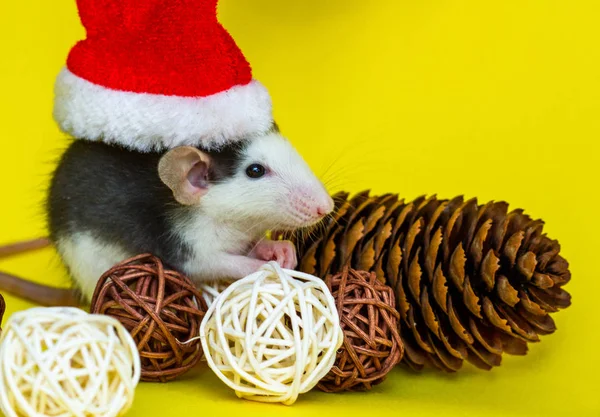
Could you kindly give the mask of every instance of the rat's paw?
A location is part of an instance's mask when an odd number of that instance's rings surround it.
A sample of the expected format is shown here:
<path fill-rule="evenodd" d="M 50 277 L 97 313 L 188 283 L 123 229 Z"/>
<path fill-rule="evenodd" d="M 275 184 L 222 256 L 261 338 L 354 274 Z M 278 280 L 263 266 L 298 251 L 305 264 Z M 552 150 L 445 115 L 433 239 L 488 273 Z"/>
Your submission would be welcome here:
<path fill-rule="evenodd" d="M 251 256 L 266 261 L 277 261 L 283 268 L 294 269 L 297 265 L 297 256 L 295 247 L 293 243 L 289 241 L 282 241 L 264 240 L 259 242 L 251 252 Z"/>

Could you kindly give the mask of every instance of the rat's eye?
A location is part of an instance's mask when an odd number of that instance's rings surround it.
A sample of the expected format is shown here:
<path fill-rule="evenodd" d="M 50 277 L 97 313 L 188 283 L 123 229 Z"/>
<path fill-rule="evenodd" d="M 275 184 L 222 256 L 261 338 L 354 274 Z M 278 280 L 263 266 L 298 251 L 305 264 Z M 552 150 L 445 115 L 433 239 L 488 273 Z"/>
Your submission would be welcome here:
<path fill-rule="evenodd" d="M 254 179 L 259 178 L 265 175 L 266 171 L 265 167 L 263 165 L 257 164 L 250 164 L 246 169 L 246 175 L 249 177 Z"/>

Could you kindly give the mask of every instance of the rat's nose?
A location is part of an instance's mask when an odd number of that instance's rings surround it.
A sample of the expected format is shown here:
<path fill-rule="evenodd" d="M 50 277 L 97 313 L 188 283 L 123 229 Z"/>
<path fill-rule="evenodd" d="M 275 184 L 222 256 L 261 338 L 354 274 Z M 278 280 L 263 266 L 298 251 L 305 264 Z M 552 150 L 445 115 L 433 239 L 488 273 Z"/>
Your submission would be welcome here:
<path fill-rule="evenodd" d="M 328 195 L 324 202 L 321 203 L 317 205 L 316 209 L 317 215 L 321 217 L 326 215 L 330 213 L 333 209 L 334 208 L 334 204 L 333 199 L 329 196 Z"/>

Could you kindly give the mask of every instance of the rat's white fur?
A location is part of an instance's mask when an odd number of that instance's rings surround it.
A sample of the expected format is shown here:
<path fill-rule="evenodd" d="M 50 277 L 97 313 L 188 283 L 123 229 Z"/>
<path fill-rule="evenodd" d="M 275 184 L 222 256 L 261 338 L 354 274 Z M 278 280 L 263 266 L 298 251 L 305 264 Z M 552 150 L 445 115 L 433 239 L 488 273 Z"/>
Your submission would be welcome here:
<path fill-rule="evenodd" d="M 57 77 L 55 85 L 54 117 L 61 129 L 76 137 L 119 144 L 142 152 L 166 149 L 184 145 L 216 148 L 233 140 L 251 136 L 268 130 L 273 121 L 271 100 L 267 90 L 259 81 L 253 80 L 248 84 L 234 86 L 228 90 L 205 97 L 183 97 L 119 91 L 92 83 L 63 68 Z"/>
<path fill-rule="evenodd" d="M 222 183 L 210 186 L 207 192 L 202 198 L 198 208 L 205 217 L 209 216 L 224 224 L 234 224 L 241 229 L 258 230 L 261 234 L 265 229 L 282 227 L 287 229 L 307 226 L 319 219 L 307 211 L 319 205 L 330 211 L 333 207 L 333 203 L 326 189 L 291 143 L 279 134 L 273 132 L 252 140 L 245 151 L 240 168 L 233 178 Z M 266 167 L 268 171 L 267 175 L 257 179 L 248 178 L 245 172 L 245 167 L 256 162 Z"/>
<path fill-rule="evenodd" d="M 193 207 L 191 215 L 186 222 L 176 220 L 178 235 L 193 248 L 193 258 L 183 266 L 184 272 L 198 280 L 205 280 L 229 278 L 239 278 L 255 270 L 263 263 L 247 256 L 252 245 L 263 238 L 267 230 L 291 230 L 312 225 L 323 217 L 315 212 L 318 205 L 328 214 L 333 208 L 333 202 L 328 192 L 290 142 L 277 133 L 271 133 L 252 140 L 246 149 L 239 168 L 234 177 L 218 184 L 211 185 L 197 207 Z M 245 168 L 255 162 L 267 167 L 268 173 L 261 178 L 253 179 L 246 176 Z"/>
<path fill-rule="evenodd" d="M 128 253 L 122 248 L 115 244 L 104 242 L 95 237 L 91 233 L 85 232 L 77 232 L 64 237 L 60 237 L 56 243 L 56 246 L 63 260 L 68 267 L 71 275 L 75 280 L 82 294 L 90 301 L 98 280 L 102 274 L 116 264 L 134 255 Z"/>
<path fill-rule="evenodd" d="M 281 252 L 293 252 L 289 242 L 275 242 L 264 239 L 266 230 L 290 230 L 314 224 L 333 209 L 333 202 L 327 191 L 292 145 L 278 133 L 270 133 L 252 140 L 245 151 L 242 162 L 234 177 L 208 187 L 197 206 L 186 207 L 171 220 L 175 232 L 192 250 L 192 258 L 179 267 L 181 271 L 197 282 L 219 279 L 239 279 L 257 270 L 265 261 L 254 257 L 258 253 Z M 104 242 L 88 233 L 76 233 L 59 239 L 57 243 L 58 250 L 85 297 L 90 300 L 100 275 L 117 263 L 136 254 L 129 254 L 117 245 Z M 246 177 L 245 168 L 252 163 L 259 163 L 268 168 L 268 174 L 258 179 Z M 254 250 L 256 245 L 261 245 L 261 251 Z M 316 207 L 321 207 L 321 214 L 317 213 Z"/>

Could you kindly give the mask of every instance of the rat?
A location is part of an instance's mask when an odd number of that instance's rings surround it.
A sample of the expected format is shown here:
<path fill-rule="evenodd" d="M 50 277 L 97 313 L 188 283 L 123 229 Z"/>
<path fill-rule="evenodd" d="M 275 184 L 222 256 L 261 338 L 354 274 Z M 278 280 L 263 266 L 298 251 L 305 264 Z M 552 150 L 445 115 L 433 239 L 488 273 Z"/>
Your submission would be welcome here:
<path fill-rule="evenodd" d="M 62 155 L 52 177 L 46 202 L 49 236 L 83 298 L 89 302 L 100 277 L 108 269 L 125 259 L 141 253 L 151 253 L 159 258 L 168 266 L 185 274 L 195 283 L 226 279 L 236 280 L 256 271 L 268 261 L 277 261 L 282 267 L 292 269 L 298 266 L 294 244 L 286 240 L 272 240 L 266 236 L 268 231 L 292 231 L 316 225 L 332 212 L 335 204 L 326 189 L 288 139 L 282 136 L 276 124 L 264 134 L 241 140 L 218 149 L 203 149 L 191 146 L 181 146 L 163 151 L 141 152 L 106 143 L 86 140 L 74 140 Z"/>

